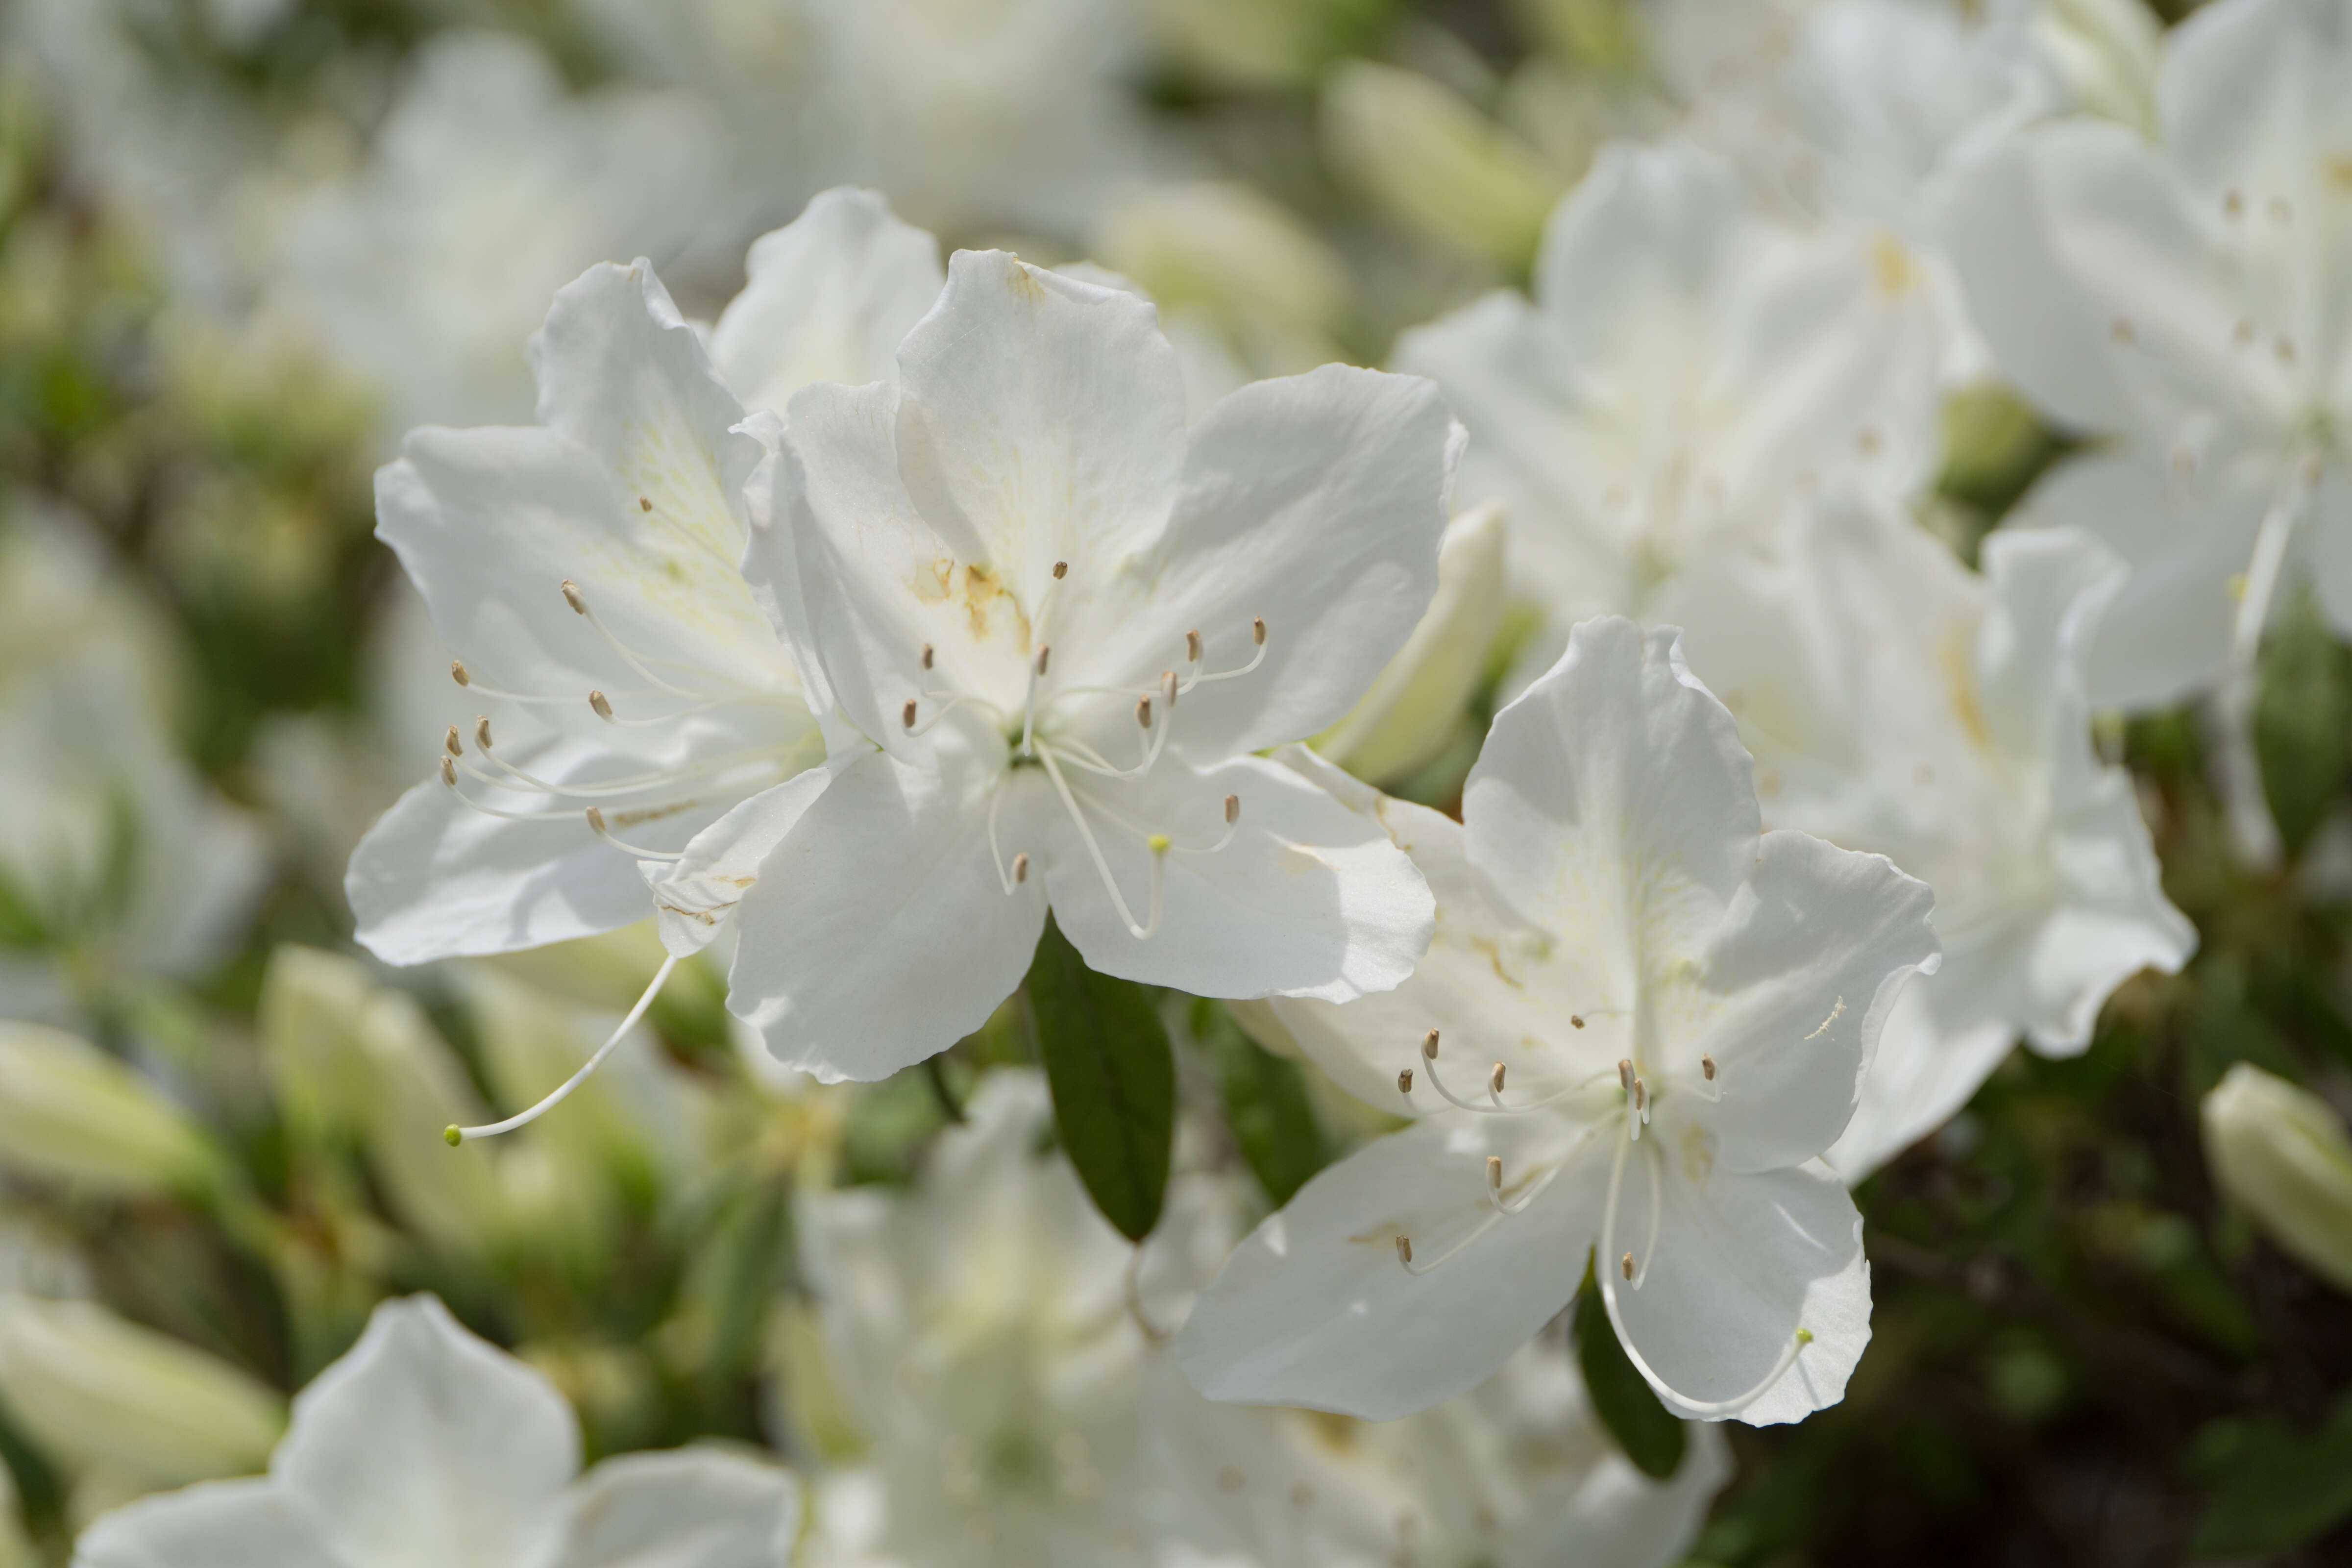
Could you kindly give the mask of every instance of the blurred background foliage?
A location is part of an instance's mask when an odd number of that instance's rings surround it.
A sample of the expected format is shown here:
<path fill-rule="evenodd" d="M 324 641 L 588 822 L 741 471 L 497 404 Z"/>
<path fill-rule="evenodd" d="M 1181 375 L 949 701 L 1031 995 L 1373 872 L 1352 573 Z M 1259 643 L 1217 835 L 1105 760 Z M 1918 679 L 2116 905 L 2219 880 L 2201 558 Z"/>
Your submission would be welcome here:
<path fill-rule="evenodd" d="M 63 942 L 89 1037 L 170 1090 L 118 1086 L 117 1131 L 149 1114 L 170 1129 L 93 1175 L 0 1130 L 14 1278 L 60 1268 L 130 1321 L 199 1347 L 283 1395 L 348 1348 L 377 1299 L 422 1289 L 550 1373 L 583 1411 L 591 1456 L 709 1434 L 761 1438 L 774 1397 L 820 1372 L 793 1272 L 790 1200 L 797 1184 L 901 1183 L 984 1067 L 1063 1048 L 1024 998 L 942 1059 L 878 1085 L 824 1090 L 762 1078 L 730 1046 L 719 978 L 690 966 L 651 1015 L 662 1055 L 638 1079 L 608 1076 L 520 1146 L 446 1152 L 433 1134 L 472 1105 L 520 1103 L 555 1080 L 652 965 L 642 931 L 502 963 L 394 976 L 349 958 L 349 921 L 270 747 L 290 718 L 358 732 L 383 716 L 373 649 L 397 572 L 373 537 L 369 474 L 383 450 L 379 393 L 308 346 L 179 306 L 154 228 L 73 178 L 61 140 L 61 82 L 17 49 L 0 70 L 0 535 L 26 515 L 62 516 L 100 544 L 166 651 L 173 737 L 215 790 L 272 823 L 270 868 L 249 932 L 228 961 L 194 978 L 131 977 Z M 2230 856 L 2192 719 L 2170 715 L 2102 732 L 2134 770 L 2173 900 L 2197 922 L 2202 947 L 2184 974 L 2127 984 L 2077 1060 L 2014 1053 L 1958 1119 L 1861 1188 L 1876 1293 L 1874 1343 L 1843 1404 L 1797 1426 L 1731 1431 L 1740 1469 L 1696 1551 L 1720 1568 L 1900 1563 L 2146 1564 L 2200 1560 L 2352 1563 L 2352 1306 L 2218 1200 L 2200 1143 L 2200 1098 L 2242 1060 L 2352 1107 L 2346 941 L 2352 925 L 2352 656 L 2307 605 L 2286 616 L 2265 650 L 2257 736 L 2289 859 L 2275 874 L 2248 874 Z M 1138 96 L 1205 169 L 1268 195 L 1339 260 L 1304 308 L 1343 357 L 1378 363 L 1396 329 L 1497 282 L 1524 280 L 1541 222 L 1642 73 L 1640 31 L 1611 0 L 1162 0 Z M 533 36 L 580 90 L 620 78 L 623 61 L 561 0 L 319 0 L 254 10 L 260 26 L 223 27 L 229 7 L 146 6 L 137 47 L 282 124 L 321 116 L 364 139 L 404 58 L 454 19 Z M 1294 1061 L 1267 1054 L 1217 1005 L 1171 1000 L 1176 1096 L 1279 1203 L 1336 1151 L 1374 1131 Z M 1935 523 L 1965 555 L 2063 447 L 2012 396 L 1989 388 L 1954 398 Z M 29 1406 L 0 1409 L 0 1452 L 43 1560 L 113 1488 Z M 1201 302 L 1249 341 L 1229 301 L 1253 285 L 1137 221 L 1088 235 L 1022 235 L 1047 260 L 1103 241 L 1172 309 Z M 58 934 L 0 895 L 0 946 L 57 948 Z M 1450 805 L 1472 752 L 1457 746 L 1406 791 Z M 724 274 L 685 301 L 707 312 L 732 286 Z M 976 224 L 942 232 L 947 244 L 1003 237 Z"/>

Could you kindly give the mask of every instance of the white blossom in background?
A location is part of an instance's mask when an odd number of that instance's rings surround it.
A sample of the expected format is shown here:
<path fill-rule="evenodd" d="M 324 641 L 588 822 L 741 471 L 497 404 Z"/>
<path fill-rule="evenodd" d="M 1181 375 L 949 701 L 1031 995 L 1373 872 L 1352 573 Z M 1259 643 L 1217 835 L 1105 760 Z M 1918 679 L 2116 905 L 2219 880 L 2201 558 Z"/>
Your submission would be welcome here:
<path fill-rule="evenodd" d="M 1150 307 L 1132 296 L 1036 269 L 1004 253 L 960 252 L 940 302 L 900 347 L 898 384 L 813 385 L 793 397 L 767 529 L 755 534 L 750 563 L 786 604 L 795 579 L 807 616 L 790 638 L 864 742 L 837 748 L 824 792 L 772 844 L 742 905 L 730 1002 L 782 1060 L 829 1077 L 878 1078 L 944 1048 L 980 1025 L 1024 974 L 1048 908 L 1094 969 L 1208 995 L 1360 994 L 1400 982 L 1427 940 L 1428 893 L 1384 837 L 1253 752 L 1316 732 L 1344 715 L 1410 635 L 1433 589 L 1456 430 L 1428 383 L 1338 366 L 1243 388 L 1187 427 L 1183 379 Z"/>
<path fill-rule="evenodd" d="M 0 793 L 10 802 L 0 828 L 0 1016 L 72 1022 L 135 1000 L 150 986 L 201 980 L 237 948 L 266 869 L 263 839 L 251 816 L 218 797 L 181 754 L 172 729 L 172 650 L 150 605 L 110 576 L 97 547 L 63 517 L 20 504 L 0 520 Z"/>
<path fill-rule="evenodd" d="M 399 98 L 359 166 L 291 198 L 285 211 L 274 304 L 316 330 L 334 360 L 379 389 L 386 436 L 423 423 L 464 425 L 521 419 L 532 406 L 531 366 L 521 348 L 556 289 L 593 262 L 649 255 L 669 274 L 740 243 L 748 214 L 734 213 L 716 172 L 717 132 L 704 108 L 686 96 L 614 85 L 575 97 L 534 45 L 513 36 L 460 33 L 440 35 L 421 47 Z"/>
<path fill-rule="evenodd" d="M 2094 702 L 2139 710 L 2217 689 L 2224 718 L 2223 781 L 2240 845 L 2259 859 L 2277 850 L 2246 734 L 2254 652 L 2282 578 L 2307 570 L 2337 628 L 2352 627 L 2352 479 L 2341 435 L 2352 409 L 2352 6 L 2342 0 L 2226 0 L 2202 8 L 2171 35 L 2158 87 L 2158 143 L 2093 120 L 2040 129 L 1971 173 L 1954 202 L 1950 242 L 1976 319 L 2004 372 L 2053 422 L 2095 443 L 2044 478 L 2020 509 L 2020 523 L 2081 526 L 2109 542 L 2134 568 L 2092 653 Z"/>
<path fill-rule="evenodd" d="M 1436 379 L 1472 434 L 1460 486 L 1465 503 L 1498 497 L 1508 504 L 1513 586 L 1551 618 L 1531 658 L 1548 662 L 1575 620 L 1599 613 L 1643 615 L 1658 588 L 1688 563 L 1721 552 L 1762 552 L 1801 499 L 1826 490 L 1899 502 L 1927 482 L 1937 454 L 1937 322 L 1917 256 L 1885 232 L 1801 233 L 1758 213 L 1730 165 L 1685 143 L 1610 148 L 1553 216 L 1535 272 L 1535 301 L 1502 290 L 1399 340 L 1396 365 Z"/>
<path fill-rule="evenodd" d="M 684 1449 L 610 1458 L 580 1477 L 580 1436 L 572 1410 L 541 1375 L 467 1331 L 430 1296 L 383 1304 L 357 1345 L 296 1397 L 291 1424 L 264 1478 L 209 1483 L 138 1503 L 99 1520 L 77 1542 L 75 1568 L 385 1568 L 428 1563 L 448 1568 L 770 1568 L 787 1560 L 800 1522 L 797 1486 L 787 1471 L 727 1452 Z"/>
<path fill-rule="evenodd" d="M 1678 634 L 1608 617 L 1579 626 L 1561 661 L 1499 715 L 1465 793 L 1463 822 L 1375 795 L 1296 752 L 1412 854 L 1439 898 L 1438 934 L 1411 982 L 1346 1006 L 1278 1000 L 1275 1011 L 1307 1051 L 1359 1098 L 1416 1120 L 1320 1173 L 1244 1243 L 1185 1324 L 1177 1350 L 1188 1377 L 1213 1399 L 1301 1405 L 1381 1420 L 1427 1407 L 1479 1384 L 1573 1298 L 1591 1258 L 1620 1341 L 1670 1408 L 1687 1415 L 1790 1422 L 1838 1400 L 1868 1338 L 1869 1289 L 1857 1212 L 1821 1155 L 1846 1128 L 1862 1073 L 1905 978 L 1937 963 L 1928 890 L 1882 858 L 1838 849 L 1801 832 L 1762 830 L 1750 764 L 1729 715 L 1684 668 Z"/>
<path fill-rule="evenodd" d="M 1687 1545 L 1728 1470 L 1728 1454 L 1713 1430 L 1694 1430 L 1688 1456 L 1668 1483 L 1648 1482 L 1613 1450 L 1557 1341 L 1525 1351 L 1483 1387 L 1417 1417 L 1380 1426 L 1305 1412 L 1208 1405 L 1176 1375 L 1161 1338 L 1215 1269 L 1243 1222 L 1235 1179 L 1181 1169 L 1170 1187 L 1168 1215 L 1139 1254 L 1097 1215 L 1066 1160 L 1040 1147 L 1053 1122 L 1046 1086 L 1032 1070 L 991 1072 L 907 1193 L 866 1186 L 804 1197 L 798 1231 L 826 1349 L 822 1397 L 806 1384 L 788 1389 L 803 1426 L 851 1428 L 858 1452 L 819 1479 L 810 1568 L 909 1568 L 935 1563 L 1082 1568 L 1386 1568 L 1402 1553 L 1427 1568 L 1537 1568 L 1570 1552 L 1598 1568 L 1664 1568 Z"/>
<path fill-rule="evenodd" d="M 1041 1075 L 1001 1069 L 985 1078 L 967 1106 L 968 1124 L 949 1130 L 933 1147 L 913 1193 L 866 1186 L 803 1197 L 797 1225 L 805 1274 L 817 1298 L 832 1403 L 855 1429 L 865 1452 L 856 1468 L 817 1481 L 816 1563 L 913 1568 L 945 1563 L 1024 1568 L 1097 1568 L 1144 1563 L 1150 1492 L 1164 1479 L 1146 1468 L 1143 1447 L 1150 1316 L 1214 1268 L 1184 1255 L 1181 1205 L 1140 1255 L 1097 1215 L 1066 1159 L 1039 1146 L 1053 1129 L 1052 1106 Z M 1129 1265 L 1141 1312 L 1129 1310 Z"/>
<path fill-rule="evenodd" d="M 2084 678 L 2089 642 L 2126 570 L 2113 552 L 2077 531 L 1998 532 L 1987 541 L 1980 577 L 1922 529 L 1831 508 L 1792 535 L 1779 560 L 1701 565 L 1675 587 L 1660 612 L 1686 626 L 1690 661 L 1738 719 L 1768 821 L 1887 858 L 1935 889 L 1943 966 L 1903 990 L 1864 1076 L 1858 1112 L 1827 1158 L 1848 1181 L 1856 1181 L 1956 1112 L 2021 1037 L 2043 1056 L 2072 1056 L 2087 1048 L 2100 1007 L 2117 984 L 2145 966 L 2175 972 L 2196 945 L 2193 927 L 2166 899 L 2129 773 L 2095 756 Z"/>
<path fill-rule="evenodd" d="M 1423 1568 L 1661 1568 L 1681 1561 L 1703 1525 L 1711 1498 L 1732 1476 L 1730 1449 L 1717 1426 L 1689 1424 L 1685 1456 L 1667 1481 L 1652 1481 L 1630 1464 L 1591 1412 L 1583 1385 L 1557 1334 L 1522 1347 L 1479 1387 L 1410 1417 L 1379 1424 L 1306 1410 L 1215 1405 L 1179 1384 L 1163 1396 L 1173 1409 L 1157 1424 L 1151 1454 L 1175 1497 L 1192 1500 L 1171 1528 L 1160 1568 L 1391 1568 L 1401 1561 Z"/>
<path fill-rule="evenodd" d="M 1161 159 L 1135 86 L 1150 61 L 1137 0 L 1003 0 L 977 6 L 967 0 L 792 0 L 801 31 L 806 154 L 824 180 L 877 186 L 910 219 L 933 229 L 980 238 L 1013 228 L 1076 237 L 1110 196 L 1141 181 Z"/>

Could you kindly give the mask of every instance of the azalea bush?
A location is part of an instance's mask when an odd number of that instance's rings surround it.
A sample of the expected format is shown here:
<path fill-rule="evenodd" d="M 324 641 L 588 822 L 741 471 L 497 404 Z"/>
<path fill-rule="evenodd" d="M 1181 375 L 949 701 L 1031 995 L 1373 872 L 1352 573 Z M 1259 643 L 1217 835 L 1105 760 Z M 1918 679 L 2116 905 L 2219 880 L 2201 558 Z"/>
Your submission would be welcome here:
<path fill-rule="evenodd" d="M 452 1563 L 487 1568 L 1360 1565 L 2335 1563 L 2352 1557 L 2352 5 L 2346 0 L 23 0 L 0 16 L 0 1568 Z"/>

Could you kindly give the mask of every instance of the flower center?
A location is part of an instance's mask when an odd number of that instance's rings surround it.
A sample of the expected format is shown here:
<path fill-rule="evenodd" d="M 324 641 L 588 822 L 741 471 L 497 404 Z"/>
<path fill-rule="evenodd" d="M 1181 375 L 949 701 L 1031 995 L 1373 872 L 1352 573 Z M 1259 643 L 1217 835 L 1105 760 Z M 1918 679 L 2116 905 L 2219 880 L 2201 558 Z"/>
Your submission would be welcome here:
<path fill-rule="evenodd" d="M 1205 668 L 1210 649 L 1199 629 L 1186 632 L 1181 658 L 1148 688 L 1063 683 L 1057 677 L 1050 634 L 1059 591 L 1068 577 L 1068 563 L 1060 561 L 1033 621 L 1037 641 L 1024 670 L 1023 700 L 1017 712 L 978 692 L 933 684 L 942 676 L 935 646 L 923 644 L 918 660 L 923 685 L 900 709 L 901 726 L 909 736 L 922 735 L 960 710 L 972 709 L 992 716 L 1005 746 L 1008 766 L 995 785 L 988 807 L 988 836 L 1002 886 L 1007 896 L 1028 879 L 1030 852 L 1018 850 L 1008 863 L 999 838 L 998 817 L 1003 793 L 1020 769 L 1034 766 L 1043 771 L 1123 923 L 1139 941 L 1155 934 L 1163 909 L 1166 859 L 1171 854 L 1208 855 L 1223 851 L 1236 834 L 1242 801 L 1232 794 L 1223 799 L 1223 833 L 1212 843 L 1182 844 L 1166 827 L 1138 821 L 1111 796 L 1113 787 L 1149 775 L 1165 751 L 1181 698 L 1205 684 L 1242 678 L 1255 671 L 1266 657 L 1267 629 L 1263 616 L 1252 622 L 1252 657 L 1237 666 L 1214 671 Z M 1079 732 L 1082 725 L 1065 705 L 1097 711 L 1103 698 L 1132 699 L 1137 752 L 1131 763 L 1115 762 Z M 1150 856 L 1150 878 L 1143 918 L 1139 920 L 1112 869 L 1097 824 L 1140 841 Z"/>

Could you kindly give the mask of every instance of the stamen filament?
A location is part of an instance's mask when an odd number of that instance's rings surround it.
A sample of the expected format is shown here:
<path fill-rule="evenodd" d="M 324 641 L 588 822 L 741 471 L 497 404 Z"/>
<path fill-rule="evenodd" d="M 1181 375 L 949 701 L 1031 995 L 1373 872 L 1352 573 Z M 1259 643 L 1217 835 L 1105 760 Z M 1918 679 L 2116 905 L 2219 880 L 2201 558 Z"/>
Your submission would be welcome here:
<path fill-rule="evenodd" d="M 625 842 L 609 832 L 601 809 L 593 805 L 586 808 L 583 815 L 592 830 L 614 847 L 643 859 L 670 862 L 676 862 L 683 858 L 683 853 L 654 850 Z"/>
<path fill-rule="evenodd" d="M 502 1134 L 529 1124 L 569 1097 L 594 1070 L 645 1015 L 678 962 L 677 955 L 667 956 L 643 994 L 613 1034 L 569 1079 L 525 1111 L 496 1123 L 472 1127 L 452 1126 L 446 1131 L 445 1138 L 454 1147 L 469 1141 Z"/>
<path fill-rule="evenodd" d="M 648 661 L 632 650 L 607 627 L 574 583 L 566 578 L 561 585 L 566 601 L 631 668 L 662 691 L 691 700 L 725 701 L 730 700 L 723 693 L 692 690 L 667 681 L 652 668 Z M 736 689 L 742 696 L 763 696 L 745 687 Z M 675 666 L 677 661 L 658 661 Z"/>
<path fill-rule="evenodd" d="M 1139 924 L 1134 918 L 1119 889 L 1092 828 L 1056 763 L 1054 749 L 1049 747 L 1036 752 L 1081 837 L 1123 923 L 1137 940 L 1148 940 L 1156 931 L 1162 910 L 1167 840 L 1161 838 L 1153 853 L 1149 921 Z"/>

